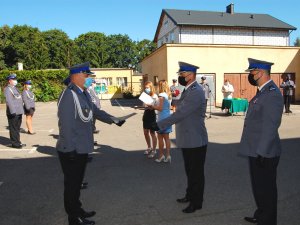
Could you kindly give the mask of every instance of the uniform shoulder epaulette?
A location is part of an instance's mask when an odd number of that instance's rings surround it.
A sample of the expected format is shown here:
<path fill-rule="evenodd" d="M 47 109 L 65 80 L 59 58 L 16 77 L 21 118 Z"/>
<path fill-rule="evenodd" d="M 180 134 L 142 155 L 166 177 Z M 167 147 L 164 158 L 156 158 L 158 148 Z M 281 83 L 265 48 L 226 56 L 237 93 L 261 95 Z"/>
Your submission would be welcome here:
<path fill-rule="evenodd" d="M 191 90 L 192 90 L 196 89 L 196 85 L 194 85 L 196 84 L 192 85 Z"/>
<path fill-rule="evenodd" d="M 272 91 L 277 89 L 273 86 L 275 85 L 270 85 L 269 87 L 269 91 Z"/>

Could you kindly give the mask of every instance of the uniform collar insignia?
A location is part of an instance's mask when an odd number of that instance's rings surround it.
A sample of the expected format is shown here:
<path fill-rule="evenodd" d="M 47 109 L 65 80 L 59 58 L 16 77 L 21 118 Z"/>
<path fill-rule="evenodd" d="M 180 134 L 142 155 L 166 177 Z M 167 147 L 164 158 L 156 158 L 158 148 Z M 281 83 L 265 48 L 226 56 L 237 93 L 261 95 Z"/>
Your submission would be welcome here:
<path fill-rule="evenodd" d="M 269 91 L 272 91 L 276 89 L 273 85 L 270 85 L 269 87 Z"/>

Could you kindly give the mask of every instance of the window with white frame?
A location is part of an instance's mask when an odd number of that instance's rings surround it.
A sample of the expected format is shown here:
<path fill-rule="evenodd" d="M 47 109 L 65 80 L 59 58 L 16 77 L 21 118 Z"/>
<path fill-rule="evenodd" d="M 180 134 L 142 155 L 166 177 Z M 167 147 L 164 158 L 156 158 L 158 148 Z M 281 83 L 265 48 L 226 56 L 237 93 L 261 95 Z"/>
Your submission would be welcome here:
<path fill-rule="evenodd" d="M 114 84 L 112 82 L 112 77 L 103 77 L 99 79 L 100 81 L 100 83 L 104 83 L 106 86 Z"/>
<path fill-rule="evenodd" d="M 117 85 L 119 86 L 126 87 L 127 85 L 127 77 L 117 77 Z"/>

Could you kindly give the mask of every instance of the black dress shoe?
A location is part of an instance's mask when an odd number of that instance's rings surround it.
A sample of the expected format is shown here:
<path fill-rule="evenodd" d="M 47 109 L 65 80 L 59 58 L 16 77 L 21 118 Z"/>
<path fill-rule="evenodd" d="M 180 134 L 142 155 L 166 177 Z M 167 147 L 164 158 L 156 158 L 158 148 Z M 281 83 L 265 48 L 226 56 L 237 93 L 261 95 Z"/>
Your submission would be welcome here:
<path fill-rule="evenodd" d="M 20 149 L 26 146 L 26 144 L 13 145 L 13 143 L 11 147 L 14 148 Z"/>
<path fill-rule="evenodd" d="M 251 223 L 258 223 L 258 220 L 256 218 L 252 217 L 244 217 L 244 220 Z"/>
<path fill-rule="evenodd" d="M 178 203 L 188 203 L 190 200 L 186 197 L 182 197 L 184 198 L 180 198 L 176 200 Z"/>
<path fill-rule="evenodd" d="M 80 217 L 76 217 L 78 218 L 69 218 L 69 225 L 94 225 L 95 223 L 94 221 L 88 220 L 84 218 Z"/>
<path fill-rule="evenodd" d="M 196 206 L 193 204 L 188 204 L 190 205 L 186 208 L 182 210 L 182 212 L 187 213 L 192 213 L 196 211 L 197 210 L 202 209 L 202 206 Z"/>
<path fill-rule="evenodd" d="M 94 130 L 93 133 L 95 134 L 97 134 L 101 131 L 98 130 Z"/>
<path fill-rule="evenodd" d="M 81 215 L 81 217 L 86 218 L 92 217 L 97 213 L 94 211 L 90 211 L 90 212 L 82 210 Z"/>
<path fill-rule="evenodd" d="M 292 113 L 292 111 L 290 110 L 288 110 L 288 113 Z"/>

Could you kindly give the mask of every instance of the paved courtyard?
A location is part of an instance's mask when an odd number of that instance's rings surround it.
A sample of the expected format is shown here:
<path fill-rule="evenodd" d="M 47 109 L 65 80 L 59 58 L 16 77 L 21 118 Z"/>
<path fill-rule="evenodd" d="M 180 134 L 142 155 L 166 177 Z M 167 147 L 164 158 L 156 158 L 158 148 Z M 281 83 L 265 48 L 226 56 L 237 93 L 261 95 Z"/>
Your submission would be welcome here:
<path fill-rule="evenodd" d="M 81 199 L 86 210 L 94 210 L 98 212 L 94 218 L 96 224 L 107 225 L 151 225 L 155 224 L 166 225 L 251 225 L 241 219 L 245 216 L 251 216 L 255 209 L 251 190 L 247 160 L 237 155 L 243 124 L 244 116 L 240 114 L 230 116 L 226 115 L 218 108 L 212 108 L 211 118 L 206 120 L 209 137 L 209 142 L 205 168 L 206 180 L 205 192 L 203 209 L 187 215 L 180 211 L 187 205 L 178 204 L 175 199 L 184 195 L 186 181 L 181 153 L 175 144 L 175 132 L 171 133 L 172 145 L 172 164 L 158 164 L 142 155 L 146 146 L 142 130 L 142 117 L 143 111 L 136 107 L 141 103 L 131 100 L 103 100 L 102 105 L 103 109 L 116 116 L 122 116 L 132 113 L 138 113 L 132 117 L 121 127 L 96 122 L 97 127 L 101 132 L 94 137 L 100 145 L 95 148 L 92 162 L 88 164 L 86 179 L 89 183 L 89 188 L 82 191 Z M 50 103 L 37 103 L 36 112 L 33 119 L 33 126 L 37 134 L 32 136 L 21 132 L 21 141 L 28 145 L 22 150 L 10 149 L 4 104 L 0 106 L 0 224 L 11 225 L 67 225 L 67 220 L 63 205 L 63 177 L 56 153 L 55 146 L 58 135 L 57 118 L 56 113 L 57 109 L 55 101 Z M 284 114 L 280 131 L 280 135 L 282 139 L 283 152 L 278 170 L 278 225 L 300 225 L 300 105 L 293 105 L 290 109 L 294 112 L 288 115 Z M 21 127 L 25 130 L 25 116 Z"/>

